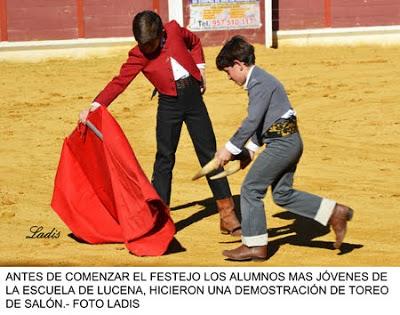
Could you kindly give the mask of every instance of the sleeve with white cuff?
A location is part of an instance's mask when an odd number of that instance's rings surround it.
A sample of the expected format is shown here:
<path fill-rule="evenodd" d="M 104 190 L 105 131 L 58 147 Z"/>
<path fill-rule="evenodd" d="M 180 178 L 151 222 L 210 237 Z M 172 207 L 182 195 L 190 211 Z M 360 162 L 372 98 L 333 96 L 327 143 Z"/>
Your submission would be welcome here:
<path fill-rule="evenodd" d="M 233 144 L 229 141 L 225 144 L 225 147 L 231 154 L 236 155 L 240 154 L 242 150 L 238 148 Z"/>
<path fill-rule="evenodd" d="M 244 146 L 249 150 L 254 152 L 258 151 L 258 150 L 260 147 L 252 141 L 250 139 L 247 144 Z"/>
<path fill-rule="evenodd" d="M 91 106 L 91 110 L 93 111 L 97 109 L 97 108 L 101 106 L 101 104 L 97 102 L 92 102 Z"/>
<path fill-rule="evenodd" d="M 240 154 L 243 151 L 237 147 L 229 141 L 225 144 L 225 147 L 231 154 L 236 155 Z M 250 140 L 245 146 L 245 148 L 253 152 L 256 152 L 259 148 L 260 147 Z"/>

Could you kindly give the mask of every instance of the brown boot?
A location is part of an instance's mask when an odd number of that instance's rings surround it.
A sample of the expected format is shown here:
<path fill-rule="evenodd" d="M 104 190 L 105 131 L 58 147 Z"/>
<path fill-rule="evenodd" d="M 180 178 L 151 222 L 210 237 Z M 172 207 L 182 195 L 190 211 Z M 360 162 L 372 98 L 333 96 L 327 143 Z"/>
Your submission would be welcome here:
<path fill-rule="evenodd" d="M 259 246 L 249 247 L 243 244 L 241 246 L 235 249 L 231 250 L 227 250 L 223 251 L 223 255 L 230 259 L 231 260 L 239 261 L 254 260 L 265 260 L 267 257 L 267 247 L 266 245 L 262 246 Z"/>
<path fill-rule="evenodd" d="M 220 230 L 222 234 L 229 234 L 233 236 L 241 236 L 241 226 L 239 221 L 235 213 L 235 207 L 234 202 L 232 197 L 221 199 L 216 201 L 217 206 L 220 217 Z"/>
<path fill-rule="evenodd" d="M 347 221 L 350 221 L 352 219 L 354 211 L 350 208 L 346 206 L 340 204 L 336 204 L 328 223 L 332 228 L 336 235 L 336 240 L 334 244 L 334 249 L 339 249 L 341 246 L 345 236 L 347 228 Z"/>

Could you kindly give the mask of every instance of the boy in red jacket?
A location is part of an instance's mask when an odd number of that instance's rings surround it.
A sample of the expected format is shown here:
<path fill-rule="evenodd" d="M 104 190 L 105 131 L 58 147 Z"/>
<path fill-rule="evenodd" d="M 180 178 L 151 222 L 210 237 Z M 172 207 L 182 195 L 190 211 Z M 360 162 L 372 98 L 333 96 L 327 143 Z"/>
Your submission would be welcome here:
<path fill-rule="evenodd" d="M 159 93 L 156 130 L 157 150 L 152 179 L 152 183 L 164 202 L 170 204 L 172 173 L 175 161 L 175 155 L 183 121 L 186 124 L 198 158 L 202 166 L 212 159 L 216 150 L 216 141 L 212 126 L 202 95 L 205 91 L 205 64 L 203 51 L 199 38 L 194 34 L 185 28 L 180 27 L 176 21 L 172 21 L 163 25 L 160 17 L 152 11 L 142 11 L 135 16 L 133 22 L 133 33 L 138 44 L 130 50 L 128 59 L 122 66 L 118 75 L 112 79 L 93 101 L 91 108 L 83 110 L 80 114 L 80 120 L 84 123 L 89 112 L 100 106 L 108 106 L 119 94 L 123 92 L 138 73 L 142 72 Z M 227 179 L 213 180 L 206 179 L 216 200 L 218 210 L 220 214 L 220 232 L 237 236 L 241 234 L 240 225 L 235 213 L 233 200 Z"/>

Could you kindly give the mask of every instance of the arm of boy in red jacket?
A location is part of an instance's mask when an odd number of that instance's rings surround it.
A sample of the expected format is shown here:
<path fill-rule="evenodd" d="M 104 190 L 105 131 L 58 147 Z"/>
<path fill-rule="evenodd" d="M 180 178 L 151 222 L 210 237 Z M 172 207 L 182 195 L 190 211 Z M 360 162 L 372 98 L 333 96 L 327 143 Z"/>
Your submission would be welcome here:
<path fill-rule="evenodd" d="M 128 86 L 131 82 L 138 74 L 142 70 L 145 65 L 145 59 L 141 54 L 140 50 L 137 47 L 130 50 L 129 53 L 128 58 L 125 63 L 122 64 L 119 74 L 113 78 L 97 96 L 94 101 L 106 107 L 110 105 Z"/>

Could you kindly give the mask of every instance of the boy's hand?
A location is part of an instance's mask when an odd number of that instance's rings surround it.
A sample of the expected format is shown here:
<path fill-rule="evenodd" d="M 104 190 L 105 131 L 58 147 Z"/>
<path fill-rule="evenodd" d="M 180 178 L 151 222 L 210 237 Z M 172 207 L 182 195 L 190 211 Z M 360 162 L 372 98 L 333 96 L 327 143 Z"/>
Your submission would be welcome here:
<path fill-rule="evenodd" d="M 215 157 L 220 167 L 222 167 L 229 162 L 232 158 L 232 154 L 224 147 L 217 151 L 217 152 L 215 155 Z"/>
<path fill-rule="evenodd" d="M 206 82 L 205 69 L 200 69 L 201 74 L 202 78 L 202 82 L 200 88 L 201 94 L 203 95 L 205 93 L 206 89 Z"/>
<path fill-rule="evenodd" d="M 79 117 L 79 121 L 84 124 L 86 123 L 87 117 L 89 113 L 90 112 L 94 111 L 100 106 L 96 104 L 98 103 L 94 103 L 90 108 L 85 109 L 80 112 Z"/>
<path fill-rule="evenodd" d="M 80 112 L 79 117 L 79 121 L 84 124 L 85 124 L 87 119 L 88 113 L 89 115 L 90 108 L 86 109 L 85 109 Z"/>

